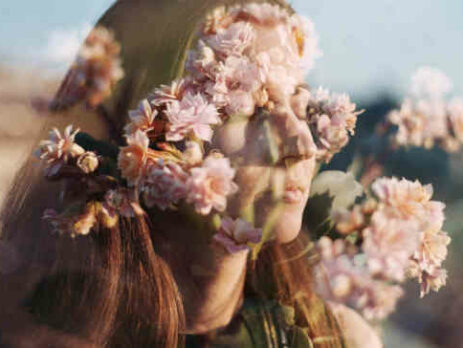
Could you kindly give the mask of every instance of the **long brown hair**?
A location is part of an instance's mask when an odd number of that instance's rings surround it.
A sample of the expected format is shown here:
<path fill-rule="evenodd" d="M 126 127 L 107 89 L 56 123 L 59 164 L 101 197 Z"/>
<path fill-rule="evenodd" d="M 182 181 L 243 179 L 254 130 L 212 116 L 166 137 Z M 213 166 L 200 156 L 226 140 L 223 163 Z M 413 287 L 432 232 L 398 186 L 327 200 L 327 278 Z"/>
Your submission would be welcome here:
<path fill-rule="evenodd" d="M 23 262 L 14 275 L 1 278 L 2 299 L 13 306 L 19 301 L 20 307 L 30 313 L 36 322 L 70 335 L 84 338 L 88 345 L 103 346 L 150 346 L 173 347 L 182 344 L 185 321 L 182 302 L 175 280 L 169 267 L 157 253 L 158 234 L 150 228 L 149 216 L 130 219 L 121 218 L 119 225 L 112 229 L 99 229 L 86 237 L 74 239 L 52 235 L 41 219 L 42 212 L 47 208 L 57 207 L 57 185 L 42 180 L 40 169 L 31 158 L 20 171 L 5 202 L 1 218 L 3 225 L 2 240 L 15 246 Z M 116 36 L 122 41 L 124 66 L 126 77 L 103 107 L 116 132 L 122 127 L 128 110 L 155 85 L 169 82 L 183 73 L 182 66 L 195 24 L 210 9 L 218 5 L 247 2 L 238 0 L 192 0 L 187 2 L 140 0 L 120 0 L 109 11 L 99 22 L 115 30 Z M 278 300 L 294 306 L 298 312 L 299 324 L 309 329 L 310 336 L 317 342 L 317 338 L 334 337 L 329 343 L 320 343 L 318 347 L 341 347 L 342 339 L 333 316 L 311 289 L 311 267 L 303 253 L 307 244 L 306 237 L 302 236 L 288 245 L 271 244 L 264 249 L 257 262 L 251 265 L 246 282 L 246 293 L 261 297 L 275 296 Z M 275 291 L 272 296 L 265 290 L 269 284 L 269 275 Z M 286 7 L 284 0 L 267 0 Z M 176 15 L 166 17 L 166 10 Z M 186 28 L 180 28 L 179 23 L 185 24 Z M 152 33 L 156 27 L 160 33 Z M 19 281 L 11 282 L 15 276 Z"/>
<path fill-rule="evenodd" d="M 89 236 L 75 239 L 53 236 L 40 222 L 40 213 L 44 207 L 54 203 L 51 197 L 55 194 L 38 176 L 38 169 L 27 164 L 17 178 L 6 204 L 3 214 L 3 240 L 15 244 L 25 261 L 20 272 L 26 275 L 41 269 L 40 276 L 35 284 L 22 300 L 22 304 L 40 324 L 46 324 L 59 331 L 78 336 L 97 346 L 158 346 L 173 347 L 181 345 L 184 326 L 183 306 L 176 283 L 168 266 L 155 252 L 157 241 L 156 232 L 151 230 L 148 216 L 129 220 L 121 218 L 119 226 L 111 230 L 103 229 L 92 232 Z M 249 264 L 244 296 L 255 296 L 262 299 L 273 299 L 296 308 L 298 326 L 306 327 L 317 347 L 341 347 L 343 343 L 341 333 L 331 312 L 312 290 L 312 269 L 307 252 L 308 238 L 304 232 L 294 241 L 285 245 L 270 243 L 264 247 L 256 261 Z"/>

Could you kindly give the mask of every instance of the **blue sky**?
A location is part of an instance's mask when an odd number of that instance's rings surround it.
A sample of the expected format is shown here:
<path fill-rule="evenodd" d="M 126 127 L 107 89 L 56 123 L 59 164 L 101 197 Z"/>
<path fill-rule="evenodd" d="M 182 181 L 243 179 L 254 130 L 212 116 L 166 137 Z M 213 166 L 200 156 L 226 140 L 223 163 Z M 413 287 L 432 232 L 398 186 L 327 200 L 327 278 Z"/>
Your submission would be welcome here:
<path fill-rule="evenodd" d="M 312 86 L 323 85 L 334 90 L 348 92 L 356 98 L 372 97 L 381 92 L 400 94 L 406 90 L 410 76 L 419 66 L 428 65 L 440 68 L 453 79 L 456 94 L 463 94 L 463 0 L 349 0 L 292 0 L 292 4 L 300 13 L 310 17 L 315 23 L 324 55 L 309 76 L 308 81 Z M 104 11 L 113 0 L 6 0 L 0 2 L 0 60 L 11 64 L 41 66 L 58 71 L 62 70 L 89 27 Z"/>

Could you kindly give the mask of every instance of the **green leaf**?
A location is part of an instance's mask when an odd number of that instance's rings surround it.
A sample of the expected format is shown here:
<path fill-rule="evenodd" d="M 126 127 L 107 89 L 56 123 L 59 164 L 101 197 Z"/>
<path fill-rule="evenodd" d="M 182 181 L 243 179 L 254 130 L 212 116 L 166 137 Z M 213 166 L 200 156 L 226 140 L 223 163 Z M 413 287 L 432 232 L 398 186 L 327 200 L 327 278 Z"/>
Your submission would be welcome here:
<path fill-rule="evenodd" d="M 355 179 L 352 174 L 339 171 L 325 171 L 318 175 L 312 183 L 311 193 L 309 198 L 304 216 L 304 222 L 306 226 L 311 232 L 312 235 L 317 239 L 324 235 L 328 235 L 333 232 L 333 224 L 331 218 L 332 211 L 342 208 L 348 208 L 354 204 L 356 199 L 364 193 L 363 188 Z"/>
<path fill-rule="evenodd" d="M 320 174 L 313 180 L 311 190 L 311 197 L 318 195 L 328 194 L 333 200 L 331 209 L 347 208 L 353 204 L 357 198 L 363 195 L 364 191 L 362 185 L 356 181 L 352 174 L 340 171 L 325 171 Z"/>

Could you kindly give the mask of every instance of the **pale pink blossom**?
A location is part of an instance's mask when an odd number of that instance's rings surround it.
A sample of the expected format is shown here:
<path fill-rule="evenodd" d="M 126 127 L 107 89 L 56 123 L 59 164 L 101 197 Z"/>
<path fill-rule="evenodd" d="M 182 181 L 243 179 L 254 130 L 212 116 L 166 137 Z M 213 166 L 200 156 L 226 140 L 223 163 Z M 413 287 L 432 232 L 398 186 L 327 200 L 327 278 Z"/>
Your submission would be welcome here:
<path fill-rule="evenodd" d="M 396 178 L 379 178 L 372 185 L 372 190 L 381 203 L 385 204 L 388 209 L 388 213 L 395 217 L 403 219 L 414 219 L 427 225 L 431 223 L 434 225 L 442 225 L 444 217 L 443 211 L 445 207 L 443 203 L 431 200 L 433 193 L 432 185 L 423 185 L 417 180 L 413 182 L 403 179 L 399 180 Z"/>
<path fill-rule="evenodd" d="M 315 64 L 315 60 L 319 58 L 323 55 L 321 50 L 319 46 L 319 38 L 317 33 L 314 24 L 309 18 L 295 14 L 291 18 L 291 23 L 293 27 L 296 34 L 296 39 L 300 52 L 301 59 L 300 63 L 305 73 L 311 70 Z"/>
<path fill-rule="evenodd" d="M 450 101 L 447 107 L 452 129 L 455 136 L 461 144 L 463 141 L 463 98 L 455 98 Z"/>
<path fill-rule="evenodd" d="M 249 243 L 259 243 L 262 237 L 262 230 L 260 229 L 253 228 L 250 223 L 242 219 L 238 219 L 234 220 L 229 217 L 223 217 L 220 228 L 217 234 L 212 238 L 217 242 L 223 246 L 231 254 L 250 249 Z"/>
<path fill-rule="evenodd" d="M 147 131 L 152 129 L 154 120 L 158 114 L 157 110 L 151 107 L 150 103 L 147 99 L 143 99 L 139 104 L 136 110 L 129 111 L 129 118 L 130 122 L 125 126 L 125 132 L 128 134 L 132 134 L 138 130 Z"/>
<path fill-rule="evenodd" d="M 75 143 L 75 136 L 79 133 L 79 129 L 74 130 L 72 125 L 68 125 L 62 135 L 57 128 L 53 128 L 49 133 L 49 139 L 40 142 L 39 147 L 35 154 L 42 160 L 50 164 L 57 161 L 67 162 L 71 159 L 82 155 L 85 151 L 82 147 Z"/>
<path fill-rule="evenodd" d="M 140 190 L 143 196 L 145 204 L 149 207 L 157 206 L 159 209 L 164 210 L 178 203 L 180 200 L 185 198 L 187 193 L 186 188 L 186 182 L 188 178 L 188 174 L 177 164 L 172 162 L 166 162 L 163 160 L 158 160 L 157 162 L 153 162 L 147 167 L 145 175 L 141 184 Z"/>
<path fill-rule="evenodd" d="M 410 89 L 410 93 L 417 98 L 440 99 L 452 89 L 452 83 L 450 79 L 441 71 L 435 68 L 426 66 L 420 68 L 416 71 L 412 77 L 412 81 Z"/>
<path fill-rule="evenodd" d="M 398 300 L 404 295 L 404 290 L 399 285 L 391 285 L 381 281 L 375 281 L 368 287 L 364 288 L 364 292 L 360 297 L 356 299 L 357 307 L 366 320 L 377 321 L 386 319 L 396 309 Z"/>
<path fill-rule="evenodd" d="M 333 241 L 326 237 L 322 237 L 318 244 L 318 248 L 321 258 L 320 263 L 315 267 L 316 287 L 316 291 L 326 300 L 344 304 L 359 311 L 363 316 L 369 320 L 381 320 L 385 318 L 395 309 L 397 301 L 403 294 L 403 290 L 398 286 L 388 284 L 381 280 L 375 280 L 368 271 L 364 263 L 356 261 L 355 250 L 350 252 L 344 241 L 339 240 Z"/>
<path fill-rule="evenodd" d="M 115 41 L 113 33 L 104 27 L 99 26 L 93 29 L 88 36 L 78 53 L 76 60 L 65 79 L 55 99 L 52 103 L 52 108 L 63 108 L 71 106 L 80 101 L 85 100 L 88 106 L 95 107 L 100 104 L 111 94 L 112 90 L 119 80 L 123 79 L 124 75 L 120 58 L 120 45 Z"/>
<path fill-rule="evenodd" d="M 422 270 L 429 270 L 436 267 L 440 267 L 442 263 L 447 257 L 447 246 L 450 244 L 451 240 L 447 233 L 439 229 L 437 230 L 432 227 L 430 229 L 426 230 L 422 233 L 420 247 L 415 253 L 413 258 L 418 262 Z"/>
<path fill-rule="evenodd" d="M 349 140 L 349 135 L 355 134 L 355 128 L 358 115 L 363 111 L 356 111 L 356 104 L 352 103 L 349 97 L 345 94 L 340 94 L 330 93 L 327 89 L 319 88 L 310 94 L 307 110 L 307 118 L 314 134 L 318 149 L 317 157 L 321 161 L 327 162 L 347 144 Z"/>
<path fill-rule="evenodd" d="M 128 182 L 129 186 L 133 186 L 140 180 L 146 163 L 149 156 L 149 139 L 144 131 L 138 130 L 136 132 L 127 136 L 127 146 L 121 148 L 118 157 L 118 166 L 122 175 Z"/>
<path fill-rule="evenodd" d="M 218 112 L 215 106 L 211 104 L 200 94 L 194 94 L 188 93 L 179 101 L 174 101 L 168 104 L 165 112 L 169 122 L 169 129 L 166 135 L 166 140 L 171 141 L 181 141 L 191 133 L 200 139 L 206 141 L 211 141 L 213 132 L 210 125 L 218 125 L 221 121 Z"/>
<path fill-rule="evenodd" d="M 220 30 L 218 33 L 207 40 L 209 46 L 217 53 L 225 57 L 232 56 L 241 56 L 246 49 L 250 46 L 255 38 L 255 33 L 251 24 L 244 22 L 237 22 L 230 25 L 228 28 Z"/>
<path fill-rule="evenodd" d="M 230 25 L 236 20 L 236 13 L 233 11 L 227 11 L 224 6 L 219 6 L 212 11 L 206 15 L 204 22 L 203 30 L 203 34 L 208 35 L 215 35 L 218 31 L 226 29 Z"/>
<path fill-rule="evenodd" d="M 438 292 L 440 288 L 446 285 L 447 277 L 448 275 L 446 269 L 435 268 L 432 273 L 423 272 L 420 279 L 421 286 L 420 297 L 422 298 L 426 295 L 431 291 Z"/>
<path fill-rule="evenodd" d="M 191 88 L 192 82 L 189 78 L 183 78 L 175 80 L 169 85 L 161 85 L 161 87 L 155 89 L 153 95 L 150 99 L 150 103 L 156 107 L 163 106 L 172 102 L 178 101 L 182 99 L 186 92 Z"/>
<path fill-rule="evenodd" d="M 229 159 L 213 154 L 206 158 L 201 167 L 191 168 L 191 174 L 187 182 L 187 192 L 188 190 L 187 202 L 194 204 L 197 212 L 203 215 L 209 214 L 213 208 L 221 213 L 225 210 L 227 203 L 227 196 L 233 194 L 237 191 L 238 187 L 233 181 L 235 174 L 235 170 L 231 167 Z"/>
<path fill-rule="evenodd" d="M 362 249 L 368 258 L 367 263 L 370 271 L 374 276 L 379 276 L 399 282 L 403 282 L 412 256 L 417 249 L 419 244 L 419 237 L 417 225 L 416 221 L 411 221 L 395 219 L 391 219 L 381 211 L 377 211 L 372 217 L 370 224 L 362 233 L 364 240 L 362 245 Z"/>

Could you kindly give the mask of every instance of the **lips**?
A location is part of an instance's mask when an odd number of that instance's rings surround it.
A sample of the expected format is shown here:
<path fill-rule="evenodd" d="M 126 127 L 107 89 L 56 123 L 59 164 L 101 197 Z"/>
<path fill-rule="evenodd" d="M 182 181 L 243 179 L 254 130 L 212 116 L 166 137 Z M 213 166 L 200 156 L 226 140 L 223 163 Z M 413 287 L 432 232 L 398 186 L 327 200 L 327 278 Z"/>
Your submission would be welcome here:
<path fill-rule="evenodd" d="M 302 202 L 304 197 L 304 191 L 300 188 L 296 186 L 287 186 L 284 192 L 283 196 L 283 200 L 285 203 L 292 204 L 297 204 Z"/>

